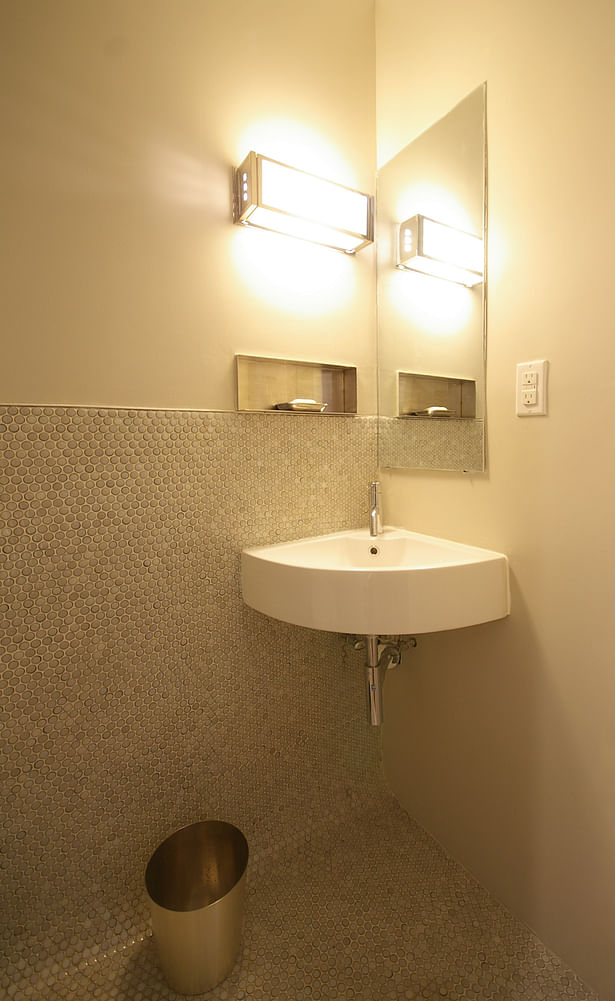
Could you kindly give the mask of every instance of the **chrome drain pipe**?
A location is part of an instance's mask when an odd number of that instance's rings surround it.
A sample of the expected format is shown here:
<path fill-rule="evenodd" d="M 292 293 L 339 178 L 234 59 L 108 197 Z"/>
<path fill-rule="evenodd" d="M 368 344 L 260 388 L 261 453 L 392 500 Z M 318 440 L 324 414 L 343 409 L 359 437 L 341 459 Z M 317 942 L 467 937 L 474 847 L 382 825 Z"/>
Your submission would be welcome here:
<path fill-rule="evenodd" d="M 383 721 L 383 685 L 388 668 L 399 664 L 401 660 L 401 649 L 399 643 L 382 643 L 379 637 L 375 635 L 367 635 L 365 645 L 366 649 L 367 697 L 367 710 L 369 723 L 374 726 L 380 726 Z"/>
<path fill-rule="evenodd" d="M 380 666 L 379 641 L 378 636 L 366 636 L 366 642 L 367 704 L 368 721 L 375 726 L 381 725 L 383 720 L 383 697 L 382 693 L 385 667 Z"/>
<path fill-rule="evenodd" d="M 374 726 L 380 726 L 383 722 L 383 687 L 387 670 L 401 663 L 403 649 L 410 647 L 414 648 L 418 645 L 416 638 L 411 636 L 389 636 L 384 640 L 377 635 L 349 636 L 345 638 L 354 650 L 366 650 L 366 656 L 365 668 L 366 674 L 366 692 L 367 718 L 369 723 Z"/>

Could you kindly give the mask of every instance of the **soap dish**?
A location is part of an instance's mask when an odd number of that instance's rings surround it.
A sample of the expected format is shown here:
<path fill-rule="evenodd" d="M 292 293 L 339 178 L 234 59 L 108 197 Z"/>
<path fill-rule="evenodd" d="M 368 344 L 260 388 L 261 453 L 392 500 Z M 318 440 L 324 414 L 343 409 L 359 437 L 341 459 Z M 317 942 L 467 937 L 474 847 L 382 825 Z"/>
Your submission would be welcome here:
<path fill-rule="evenodd" d="M 279 403 L 274 406 L 274 409 L 281 410 L 299 412 L 316 412 L 323 413 L 327 407 L 327 403 L 318 402 L 312 399 L 296 398 L 290 401 Z"/>

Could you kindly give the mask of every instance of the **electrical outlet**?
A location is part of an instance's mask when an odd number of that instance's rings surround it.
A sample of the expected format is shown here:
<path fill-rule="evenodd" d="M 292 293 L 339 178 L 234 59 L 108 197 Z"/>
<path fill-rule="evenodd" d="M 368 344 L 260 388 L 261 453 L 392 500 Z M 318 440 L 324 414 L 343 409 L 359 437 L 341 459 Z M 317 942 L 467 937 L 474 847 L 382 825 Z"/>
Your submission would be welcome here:
<path fill-rule="evenodd" d="M 538 360 L 530 362 L 517 364 L 516 373 L 516 412 L 518 416 L 547 416 L 547 383 L 548 361 L 544 360 Z"/>

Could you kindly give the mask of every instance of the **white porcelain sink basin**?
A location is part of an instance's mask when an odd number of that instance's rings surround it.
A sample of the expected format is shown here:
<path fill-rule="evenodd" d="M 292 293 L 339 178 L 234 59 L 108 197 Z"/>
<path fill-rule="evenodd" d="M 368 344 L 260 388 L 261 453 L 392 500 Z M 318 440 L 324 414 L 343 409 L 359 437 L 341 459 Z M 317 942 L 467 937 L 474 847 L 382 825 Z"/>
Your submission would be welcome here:
<path fill-rule="evenodd" d="M 378 635 L 414 634 L 459 628 L 500 618 L 509 614 L 508 560 L 503 554 L 395 528 L 385 528 L 381 536 L 371 538 L 367 529 L 357 530 L 244 550 L 242 554 L 242 591 L 245 602 L 251 607 L 276 619 L 312 628 L 351 634 Z"/>

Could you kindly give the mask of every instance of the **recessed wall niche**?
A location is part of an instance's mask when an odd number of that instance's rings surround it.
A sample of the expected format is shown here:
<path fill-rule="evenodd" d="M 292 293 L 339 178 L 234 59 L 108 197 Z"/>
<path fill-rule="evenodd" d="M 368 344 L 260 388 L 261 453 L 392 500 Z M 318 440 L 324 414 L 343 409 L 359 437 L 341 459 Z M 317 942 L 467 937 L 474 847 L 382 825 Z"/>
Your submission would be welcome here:
<path fill-rule="evenodd" d="M 237 408 L 241 411 L 273 411 L 293 413 L 309 413 L 323 415 L 357 414 L 357 372 L 356 367 L 315 362 L 297 361 L 291 359 L 236 355 L 237 392 Z"/>

